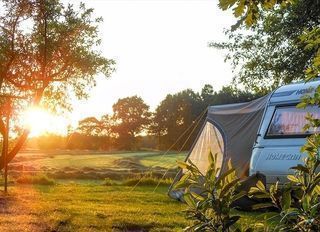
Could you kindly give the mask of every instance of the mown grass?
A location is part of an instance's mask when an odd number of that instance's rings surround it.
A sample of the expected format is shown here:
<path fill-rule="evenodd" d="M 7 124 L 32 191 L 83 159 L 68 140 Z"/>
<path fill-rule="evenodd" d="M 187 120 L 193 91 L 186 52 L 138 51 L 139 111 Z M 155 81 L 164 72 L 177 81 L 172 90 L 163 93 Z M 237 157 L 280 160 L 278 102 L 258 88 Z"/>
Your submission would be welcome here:
<path fill-rule="evenodd" d="M 0 231 L 87 231 L 177 231 L 181 231 L 191 222 L 186 220 L 183 211 L 187 206 L 171 199 L 167 195 L 167 189 L 173 178 L 166 176 L 160 180 L 164 170 L 175 165 L 176 160 L 183 160 L 186 154 L 169 154 L 164 156 L 158 152 L 102 153 L 75 153 L 69 154 L 62 152 L 56 153 L 34 153 L 19 155 L 13 164 L 17 168 L 10 170 L 19 178 L 10 178 L 9 195 L 0 194 Z M 263 214 L 252 212 L 241 212 L 235 211 L 234 215 L 242 215 L 241 222 L 244 229 L 251 225 L 257 231 L 268 231 L 265 226 L 272 224 L 265 219 Z M 158 188 L 154 188 L 159 184 Z"/>
<path fill-rule="evenodd" d="M 18 165 L 31 166 L 37 168 L 45 167 L 48 168 L 55 168 L 62 169 L 67 167 L 70 168 L 76 168 L 80 169 L 88 167 L 101 168 L 120 168 L 115 161 L 121 159 L 129 158 L 133 160 L 138 163 L 140 163 L 146 167 L 157 166 L 166 168 L 171 166 L 174 167 L 177 160 L 182 160 L 186 157 L 186 153 L 173 153 L 165 154 L 165 156 L 163 152 L 129 152 L 117 153 L 85 152 L 79 152 L 77 155 L 72 152 L 68 153 L 67 151 L 64 152 L 57 152 L 45 153 L 41 152 L 27 153 L 21 153 L 13 160 L 13 164 Z"/>
<path fill-rule="evenodd" d="M 184 210 L 188 207 L 184 204 L 171 199 L 167 195 L 167 187 L 161 186 L 155 190 L 153 186 L 140 186 L 136 188 L 116 185 L 110 186 L 106 186 L 99 184 L 90 184 L 64 183 L 66 184 L 44 185 L 20 185 L 9 187 L 9 195 L 0 194 L 0 231 L 30 231 L 34 232 L 41 231 L 55 231 L 59 232 L 70 231 L 81 231 L 85 232 L 96 231 L 163 231 L 181 231 L 192 222 L 185 219 Z M 234 211 L 233 214 L 242 216 L 241 223 L 243 228 L 253 227 L 255 231 L 272 231 L 265 226 L 271 223 L 266 221 L 263 214 L 252 212 L 242 212 Z"/>
<path fill-rule="evenodd" d="M 5 210 L 0 211 L 0 231 L 134 231 L 181 231 L 188 223 L 184 217 L 182 211 L 185 207 L 185 205 L 170 199 L 166 194 L 167 188 L 161 186 L 153 193 L 154 187 L 138 187 L 133 190 L 132 187 L 70 184 L 58 184 L 53 186 L 35 185 L 16 186 L 9 189 L 9 195 L 4 198 L 2 194 L 1 203 L 5 202 Z"/>
<path fill-rule="evenodd" d="M 52 179 L 43 174 L 39 174 L 34 176 L 30 175 L 23 175 L 19 177 L 16 179 L 16 183 L 23 184 L 31 184 L 48 185 L 53 185 L 55 184 L 55 180 Z"/>
<path fill-rule="evenodd" d="M 176 161 L 184 159 L 185 154 L 169 153 L 171 154 L 164 154 L 160 152 L 136 152 L 118 153 L 82 152 L 77 155 L 73 152 L 68 153 L 68 151 L 60 151 L 55 153 L 34 152 L 23 153 L 18 155 L 9 166 L 9 174 L 14 177 L 17 178 L 22 175 L 35 175 L 40 173 L 44 173 L 49 177 L 55 179 L 84 179 L 101 180 L 108 178 L 115 180 L 122 180 L 132 178 L 143 175 L 146 173 L 152 173 L 153 176 L 162 177 L 164 173 L 166 178 L 173 178 L 176 174 L 176 169 L 172 168 L 176 166 Z"/>

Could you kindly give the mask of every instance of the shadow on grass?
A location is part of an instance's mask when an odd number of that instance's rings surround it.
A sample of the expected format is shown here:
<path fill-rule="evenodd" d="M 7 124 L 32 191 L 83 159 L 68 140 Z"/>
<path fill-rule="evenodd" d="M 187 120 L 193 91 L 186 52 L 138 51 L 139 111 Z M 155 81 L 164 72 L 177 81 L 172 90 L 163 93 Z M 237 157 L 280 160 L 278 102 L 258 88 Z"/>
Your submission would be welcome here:
<path fill-rule="evenodd" d="M 154 223 L 140 223 L 124 222 L 116 222 L 118 223 L 114 223 L 112 227 L 114 232 L 147 232 L 154 227 Z"/>

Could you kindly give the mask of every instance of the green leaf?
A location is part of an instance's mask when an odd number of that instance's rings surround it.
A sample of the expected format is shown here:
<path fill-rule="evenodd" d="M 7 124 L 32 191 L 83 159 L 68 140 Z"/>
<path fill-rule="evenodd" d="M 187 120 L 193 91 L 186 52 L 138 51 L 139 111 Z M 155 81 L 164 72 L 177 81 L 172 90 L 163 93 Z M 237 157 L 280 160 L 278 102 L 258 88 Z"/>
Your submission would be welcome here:
<path fill-rule="evenodd" d="M 270 199 L 270 195 L 266 193 L 261 192 L 257 192 L 255 193 L 251 193 L 251 196 L 255 197 L 253 198 L 264 199 Z"/>
<path fill-rule="evenodd" d="M 309 169 L 303 165 L 299 164 L 297 166 L 289 168 L 295 170 L 297 170 L 303 172 L 307 174 L 309 173 Z"/>
<path fill-rule="evenodd" d="M 216 181 L 217 185 L 220 185 L 222 181 L 224 181 L 227 177 L 235 172 L 235 170 L 233 169 L 231 169 L 223 173 L 218 177 Z"/>
<path fill-rule="evenodd" d="M 188 165 L 189 166 L 186 162 L 178 161 L 177 162 L 178 166 L 182 169 L 187 169 Z"/>
<path fill-rule="evenodd" d="M 226 10 L 234 5 L 237 1 L 238 0 L 219 0 L 219 6 L 222 10 Z"/>
<path fill-rule="evenodd" d="M 262 182 L 262 181 L 259 180 L 256 184 L 257 188 L 260 190 L 265 191 L 265 189 L 266 191 L 265 186 Z"/>
<path fill-rule="evenodd" d="M 173 189 L 176 189 L 186 187 L 188 185 L 187 180 L 190 178 L 191 174 L 189 173 L 187 173 L 183 175 L 178 182 L 177 182 L 173 185 Z"/>
<path fill-rule="evenodd" d="M 233 168 L 232 164 L 231 159 L 229 159 L 227 164 L 228 170 L 232 170 Z"/>
<path fill-rule="evenodd" d="M 192 208 L 196 208 L 196 204 L 192 196 L 191 197 L 191 193 L 187 193 L 185 194 L 184 194 L 183 198 L 188 205 L 189 206 Z"/>
<path fill-rule="evenodd" d="M 224 186 L 220 194 L 221 199 L 229 190 L 230 190 L 236 186 L 240 179 L 238 179 L 240 178 L 236 179 Z"/>
<path fill-rule="evenodd" d="M 242 191 L 232 197 L 232 202 L 233 202 L 240 199 L 241 198 L 247 195 L 248 194 L 244 191 Z"/>
<path fill-rule="evenodd" d="M 191 191 L 190 194 L 191 192 L 192 197 L 199 201 L 203 201 L 206 199 L 204 197 L 196 193 Z"/>
<path fill-rule="evenodd" d="M 246 16 L 245 21 L 245 22 L 248 27 L 251 27 L 252 26 L 254 22 L 253 18 L 253 14 L 251 10 Z"/>
<path fill-rule="evenodd" d="M 300 182 L 298 178 L 296 176 L 292 175 L 289 175 L 287 176 L 288 180 L 292 181 L 290 182 L 299 183 Z"/>
<path fill-rule="evenodd" d="M 309 105 L 305 102 L 300 102 L 299 105 L 298 103 L 296 107 L 299 108 L 306 108 L 307 105 Z"/>
<path fill-rule="evenodd" d="M 284 191 L 282 195 L 282 199 L 281 203 L 283 204 L 281 204 L 283 209 L 286 210 L 290 208 L 291 204 L 291 191 L 289 190 L 290 191 L 286 190 L 288 191 Z"/>
<path fill-rule="evenodd" d="M 317 184 L 314 188 L 313 192 L 314 191 L 313 195 L 314 194 L 317 194 L 319 197 L 320 193 L 320 186 L 318 185 Z"/>
<path fill-rule="evenodd" d="M 235 17 L 239 17 L 243 15 L 244 14 L 245 6 L 245 0 L 240 0 L 237 6 L 237 7 L 234 8 L 234 13 Z"/>
<path fill-rule="evenodd" d="M 252 209 L 256 210 L 259 209 L 264 209 L 274 207 L 274 204 L 272 203 L 258 203 L 260 204 L 256 204 L 252 206 Z"/>
<path fill-rule="evenodd" d="M 257 193 L 261 193 L 261 190 L 259 188 L 255 187 L 251 187 L 248 193 L 251 195 L 253 195 Z"/>
<path fill-rule="evenodd" d="M 302 200 L 302 204 L 304 211 L 308 211 L 310 207 L 310 201 L 311 199 L 309 195 L 305 195 Z"/>
<path fill-rule="evenodd" d="M 216 155 L 218 154 L 213 155 L 211 151 L 210 150 L 208 157 L 209 163 L 210 165 L 215 164 L 216 159 Z"/>

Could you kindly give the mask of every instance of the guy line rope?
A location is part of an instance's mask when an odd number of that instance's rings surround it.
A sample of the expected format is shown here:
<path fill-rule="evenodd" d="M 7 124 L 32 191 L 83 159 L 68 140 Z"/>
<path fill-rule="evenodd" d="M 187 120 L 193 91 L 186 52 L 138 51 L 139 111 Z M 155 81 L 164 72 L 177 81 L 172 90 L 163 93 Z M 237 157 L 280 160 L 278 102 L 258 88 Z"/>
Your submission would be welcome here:
<path fill-rule="evenodd" d="M 138 182 L 131 188 L 130 192 L 134 190 L 141 182 L 143 178 L 145 178 L 152 169 L 153 168 L 158 164 L 161 163 L 162 160 L 169 152 L 192 127 L 194 127 L 190 133 L 186 140 L 179 150 L 178 154 L 179 153 L 180 153 L 187 142 L 190 138 L 192 134 L 195 130 L 203 117 L 207 111 L 207 109 L 203 110 L 192 123 L 178 138 L 166 151 L 166 152 L 162 154 L 159 160 L 154 164 L 148 168 L 140 178 Z M 169 166 L 158 182 L 158 183 L 153 191 L 154 193 L 158 187 L 160 184 L 160 183 L 168 172 L 171 167 L 171 166 Z M 176 165 L 172 166 L 173 168 Z"/>

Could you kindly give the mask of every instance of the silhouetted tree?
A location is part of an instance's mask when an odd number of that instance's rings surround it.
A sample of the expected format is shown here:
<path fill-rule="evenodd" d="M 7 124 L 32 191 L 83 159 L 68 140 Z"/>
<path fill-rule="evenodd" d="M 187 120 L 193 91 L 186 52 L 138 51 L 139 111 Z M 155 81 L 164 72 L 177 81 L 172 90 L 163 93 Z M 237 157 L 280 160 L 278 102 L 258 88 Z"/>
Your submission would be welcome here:
<path fill-rule="evenodd" d="M 97 118 L 93 117 L 88 117 L 79 121 L 77 130 L 80 134 L 84 134 L 90 136 L 88 135 L 95 136 L 96 136 L 100 134 L 102 129 L 101 123 Z"/>
<path fill-rule="evenodd" d="M 177 139 L 193 122 L 196 117 L 203 111 L 203 107 L 200 96 L 192 90 L 188 89 L 177 93 L 172 95 L 172 94 L 167 95 L 165 99 L 161 102 L 157 108 L 153 117 L 153 124 L 151 128 L 151 133 L 157 136 L 160 144 L 159 145 L 160 148 L 168 148 L 175 143 Z M 174 149 L 178 149 L 182 146 L 184 141 L 188 136 L 190 134 L 186 134 L 181 140 L 172 147 Z"/>
<path fill-rule="evenodd" d="M 133 97 L 128 97 L 120 99 L 113 106 L 113 117 L 115 124 L 113 127 L 113 131 L 118 134 L 119 138 L 119 147 L 123 149 L 136 149 L 136 136 L 140 134 L 144 130 L 146 130 L 149 125 L 150 121 L 150 117 L 151 115 L 149 111 L 149 107 L 140 97 L 136 96 L 131 96 Z"/>
<path fill-rule="evenodd" d="M 19 111 L 31 105 L 35 106 L 41 104 L 46 107 L 55 110 L 62 109 L 70 109 L 68 102 L 70 91 L 78 98 L 88 97 L 88 88 L 95 85 L 95 79 L 97 72 L 109 76 L 114 62 L 103 57 L 97 48 L 100 44 L 98 25 L 102 18 L 94 19 L 92 15 L 93 11 L 82 4 L 76 11 L 72 5 L 65 6 L 58 0 L 2 0 L 1 5 L 0 18 L 0 95 L 14 95 L 20 97 L 13 101 L 12 106 Z M 27 138 L 29 132 L 27 128 L 17 136 L 19 136 L 8 156 L 8 162 L 13 159 Z M 0 117 L 0 132 L 4 138 L 9 129 L 5 127 L 3 115 Z M 5 98 L 1 98 L 1 107 L 5 104 Z M 1 158 L 0 169 L 4 167 L 4 162 Z"/>

